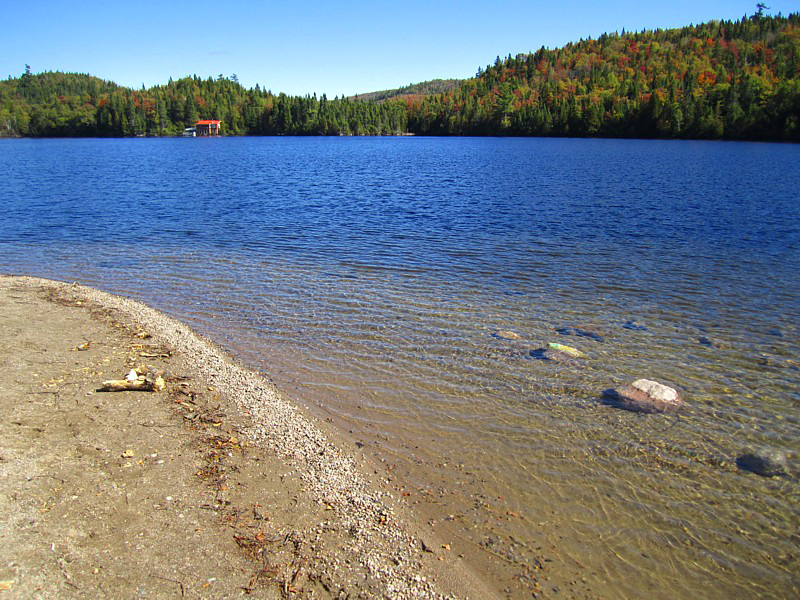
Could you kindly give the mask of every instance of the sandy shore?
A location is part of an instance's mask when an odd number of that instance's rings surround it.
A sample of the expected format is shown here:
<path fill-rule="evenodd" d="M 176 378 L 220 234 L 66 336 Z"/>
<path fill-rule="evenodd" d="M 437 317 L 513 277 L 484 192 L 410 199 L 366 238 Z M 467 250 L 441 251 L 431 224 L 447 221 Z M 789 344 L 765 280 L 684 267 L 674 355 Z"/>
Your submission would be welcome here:
<path fill-rule="evenodd" d="M 182 324 L 142 304 L 85 287 L 25 277 L 0 277 L 0 380 L 0 417 L 4 433 L 0 451 L 0 598 L 162 598 L 293 597 L 490 598 L 496 595 L 385 486 L 373 465 L 336 432 L 285 401 L 269 381 L 234 362 L 219 349 Z M 122 378 L 139 364 L 165 372 L 166 389 L 158 392 L 97 392 L 102 380 Z"/>

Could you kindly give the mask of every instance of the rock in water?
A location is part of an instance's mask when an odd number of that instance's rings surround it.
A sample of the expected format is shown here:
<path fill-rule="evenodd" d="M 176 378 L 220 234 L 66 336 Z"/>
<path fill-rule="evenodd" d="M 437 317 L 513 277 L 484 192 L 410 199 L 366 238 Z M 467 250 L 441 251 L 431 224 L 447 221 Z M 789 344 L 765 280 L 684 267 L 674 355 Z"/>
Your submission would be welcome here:
<path fill-rule="evenodd" d="M 655 413 L 671 412 L 676 410 L 683 405 L 683 401 L 675 389 L 651 380 L 641 379 L 612 390 L 607 390 L 604 394 L 612 398 L 619 407 L 636 412 Z"/>
<path fill-rule="evenodd" d="M 600 342 L 604 341 L 604 335 L 599 332 L 598 330 L 591 326 L 585 325 L 579 325 L 577 326 L 573 326 L 561 327 L 556 329 L 557 333 L 564 335 L 569 335 L 589 338 Z"/>
<path fill-rule="evenodd" d="M 529 354 L 533 359 L 545 361 L 549 361 L 574 365 L 578 363 L 575 357 L 565 352 L 549 348 L 537 348 L 529 351 Z"/>
<path fill-rule="evenodd" d="M 706 347 L 721 348 L 722 346 L 720 343 L 710 339 L 710 338 L 703 336 L 698 338 L 698 342 Z"/>
<path fill-rule="evenodd" d="M 575 348 L 557 343 L 552 343 L 548 343 L 548 348 L 554 350 L 567 354 L 575 358 L 586 358 L 586 354 Z"/>
<path fill-rule="evenodd" d="M 762 476 L 769 477 L 778 476 L 786 474 L 787 462 L 786 455 L 781 451 L 769 448 L 764 448 L 755 452 L 742 454 L 737 458 L 736 463 L 739 468 L 745 470 L 750 471 Z"/>
<path fill-rule="evenodd" d="M 520 340 L 521 336 L 513 331 L 505 330 L 499 330 L 491 334 L 496 338 L 508 340 Z"/>

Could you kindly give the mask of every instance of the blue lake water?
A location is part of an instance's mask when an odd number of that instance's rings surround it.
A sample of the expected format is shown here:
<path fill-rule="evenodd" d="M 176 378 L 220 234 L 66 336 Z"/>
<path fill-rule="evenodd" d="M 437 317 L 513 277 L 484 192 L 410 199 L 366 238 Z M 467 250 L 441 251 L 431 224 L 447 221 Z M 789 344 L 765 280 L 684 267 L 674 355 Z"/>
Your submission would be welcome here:
<path fill-rule="evenodd" d="M 0 172 L 4 173 L 3 216 L 0 220 L 0 271 L 78 281 L 135 297 L 184 320 L 275 380 L 288 396 L 342 429 L 387 467 L 387 476 L 420 514 L 514 595 L 526 597 L 537 585 L 581 597 L 763 596 L 790 597 L 800 587 L 800 487 L 796 465 L 800 424 L 800 147 L 776 144 L 614 140 L 386 138 L 225 138 L 213 139 L 0 140 Z M 628 413 L 602 403 L 602 390 L 643 376 L 674 385 L 689 403 L 677 417 Z M 790 475 L 769 480 L 737 469 L 734 460 L 744 448 L 779 448 L 790 457 Z M 573 364 L 536 360 L 529 352 L 550 342 L 572 345 L 589 356 Z M 563 328 L 578 325 L 598 331 L 602 339 L 571 335 Z M 496 330 L 514 331 L 518 341 L 493 338 Z"/>

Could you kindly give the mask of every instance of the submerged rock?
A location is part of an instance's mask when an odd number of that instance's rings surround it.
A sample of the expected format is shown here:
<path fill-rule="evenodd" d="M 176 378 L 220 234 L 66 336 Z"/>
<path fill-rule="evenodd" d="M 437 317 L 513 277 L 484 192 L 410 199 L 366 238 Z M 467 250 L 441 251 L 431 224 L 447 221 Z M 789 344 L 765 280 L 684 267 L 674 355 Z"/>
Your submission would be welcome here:
<path fill-rule="evenodd" d="M 648 331 L 648 328 L 645 326 L 640 324 L 634 320 L 628 320 L 622 327 L 626 329 L 637 331 Z"/>
<path fill-rule="evenodd" d="M 493 332 L 492 336 L 499 339 L 512 340 L 520 340 L 521 336 L 513 331 L 505 330 L 500 330 Z"/>
<path fill-rule="evenodd" d="M 741 469 L 753 472 L 761 476 L 770 477 L 785 475 L 787 467 L 787 459 L 785 454 L 779 450 L 768 448 L 763 448 L 754 452 L 746 453 L 739 456 L 736 460 L 737 466 Z"/>
<path fill-rule="evenodd" d="M 761 354 L 756 360 L 756 364 L 763 366 L 774 366 L 774 361 L 772 357 L 765 354 Z"/>
<path fill-rule="evenodd" d="M 605 340 L 604 335 L 595 328 L 588 325 L 579 325 L 577 326 L 570 326 L 557 328 L 556 332 L 563 335 L 570 335 L 580 337 L 586 337 L 601 342 Z"/>
<path fill-rule="evenodd" d="M 565 352 L 550 348 L 540 348 L 536 349 L 530 350 L 529 355 L 534 359 L 539 360 L 573 364 L 578 362 L 575 357 Z"/>
<path fill-rule="evenodd" d="M 720 348 L 723 346 L 719 343 L 705 336 L 698 337 L 698 342 L 702 345 L 707 347 Z"/>
<path fill-rule="evenodd" d="M 560 352 L 567 354 L 572 357 L 577 358 L 586 358 L 586 354 L 579 350 L 570 346 L 552 342 L 548 344 L 548 348 Z"/>
<path fill-rule="evenodd" d="M 645 379 L 640 379 L 617 388 L 604 391 L 604 395 L 611 400 L 614 405 L 624 409 L 636 412 L 659 413 L 675 411 L 683 405 L 683 400 L 675 389 L 657 382 Z"/>

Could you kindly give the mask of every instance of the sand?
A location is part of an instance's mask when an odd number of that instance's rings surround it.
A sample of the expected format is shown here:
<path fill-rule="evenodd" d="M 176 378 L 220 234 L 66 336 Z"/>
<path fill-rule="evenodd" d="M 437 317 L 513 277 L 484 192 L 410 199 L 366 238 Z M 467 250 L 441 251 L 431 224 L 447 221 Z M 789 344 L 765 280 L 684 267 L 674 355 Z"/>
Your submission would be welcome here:
<path fill-rule="evenodd" d="M 339 433 L 282 398 L 270 380 L 245 368 L 185 325 L 137 302 L 78 285 L 24 277 L 0 277 L 0 421 L 4 433 L 0 447 L 0 598 L 224 598 L 249 596 L 263 598 L 490 598 L 498 595 L 421 522 L 381 478 L 378 466 Z M 166 390 L 155 392 L 97 392 L 103 380 L 122 378 L 140 364 L 164 373 Z"/>

